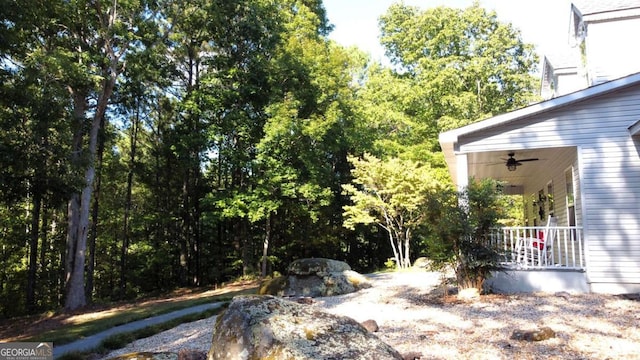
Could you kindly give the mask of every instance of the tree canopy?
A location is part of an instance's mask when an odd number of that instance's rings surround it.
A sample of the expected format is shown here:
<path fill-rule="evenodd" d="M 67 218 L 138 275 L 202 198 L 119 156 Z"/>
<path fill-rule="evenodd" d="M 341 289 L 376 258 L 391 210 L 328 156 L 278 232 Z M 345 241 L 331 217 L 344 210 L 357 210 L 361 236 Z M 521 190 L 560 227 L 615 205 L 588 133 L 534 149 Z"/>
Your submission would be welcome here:
<path fill-rule="evenodd" d="M 430 213 L 428 207 L 430 203 L 430 198 L 434 197 L 440 189 L 440 184 L 433 175 L 433 171 L 429 166 L 409 160 L 402 160 L 395 158 L 383 161 L 367 154 L 361 159 L 350 156 L 349 160 L 353 167 L 352 174 L 354 178 L 352 183 L 343 185 L 344 193 L 350 197 L 352 205 L 344 205 L 345 227 L 354 229 L 357 224 L 377 224 L 387 232 L 390 245 L 393 251 L 395 263 L 398 268 L 407 268 L 411 266 L 411 259 L 410 254 L 412 233 L 421 226 Z"/>
<path fill-rule="evenodd" d="M 380 20 L 383 41 L 394 67 L 377 64 L 356 48 L 345 48 L 327 39 L 332 28 L 320 0 L 211 0 L 25 1 L 11 0 L 0 3 L 0 261 L 0 317 L 61 308 L 71 311 L 92 302 L 126 299 L 187 286 L 207 286 L 238 278 L 283 271 L 291 260 L 304 257 L 328 257 L 346 261 L 359 271 L 370 271 L 382 266 L 391 253 L 396 253 L 398 266 L 408 266 L 412 257 L 426 251 L 424 219 L 431 214 L 434 193 L 450 185 L 438 141 L 438 132 L 521 106 L 532 100 L 534 57 L 530 46 L 523 43 L 517 30 L 477 5 L 465 10 L 442 8 L 425 10 L 394 4 Z"/>
<path fill-rule="evenodd" d="M 426 117 L 436 121 L 438 131 L 449 130 L 494 115 L 527 105 L 536 99 L 533 95 L 537 82 L 532 73 L 538 62 L 532 45 L 524 43 L 519 31 L 510 24 L 500 22 L 495 12 L 488 12 L 477 3 L 466 9 L 440 7 L 424 10 L 401 4 L 393 4 L 380 19 L 381 42 L 398 73 L 410 78 L 419 85 L 414 88 L 419 91 L 417 95 L 428 104 Z"/>

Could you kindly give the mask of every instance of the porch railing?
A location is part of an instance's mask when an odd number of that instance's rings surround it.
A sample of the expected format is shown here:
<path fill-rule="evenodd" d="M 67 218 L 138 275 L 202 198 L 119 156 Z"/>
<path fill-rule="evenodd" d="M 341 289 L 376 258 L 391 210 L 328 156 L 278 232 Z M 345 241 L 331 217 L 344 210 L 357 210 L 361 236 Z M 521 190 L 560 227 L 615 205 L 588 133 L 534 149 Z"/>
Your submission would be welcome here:
<path fill-rule="evenodd" d="M 581 270 L 585 268 L 584 246 L 583 239 L 583 228 L 574 226 L 557 226 L 548 228 L 544 225 L 534 227 L 504 227 L 495 231 L 491 238 L 492 245 L 504 252 L 504 265 L 510 267 L 534 269 L 570 269 Z"/>

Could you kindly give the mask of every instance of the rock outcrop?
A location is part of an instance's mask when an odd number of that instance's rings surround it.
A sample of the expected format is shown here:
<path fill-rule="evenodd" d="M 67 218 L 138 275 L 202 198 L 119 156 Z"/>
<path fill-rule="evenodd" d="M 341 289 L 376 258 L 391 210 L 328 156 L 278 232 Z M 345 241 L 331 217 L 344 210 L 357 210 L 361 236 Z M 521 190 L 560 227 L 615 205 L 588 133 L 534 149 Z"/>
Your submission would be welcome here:
<path fill-rule="evenodd" d="M 332 296 L 350 293 L 361 289 L 370 287 L 371 285 L 367 278 L 351 269 L 347 263 L 331 259 L 317 258 L 311 258 L 309 259 L 300 259 L 295 261 L 290 264 L 287 270 L 287 275 L 275 278 L 271 280 L 264 282 L 259 290 L 259 294 L 266 295 L 284 296 L 293 297 L 315 297 Z"/>
<path fill-rule="evenodd" d="M 225 311 L 219 315 L 214 329 L 212 343 L 207 359 L 279 359 L 283 360 L 348 359 L 404 359 L 399 353 L 351 318 L 330 314 L 289 300 L 267 295 L 237 296 Z"/>

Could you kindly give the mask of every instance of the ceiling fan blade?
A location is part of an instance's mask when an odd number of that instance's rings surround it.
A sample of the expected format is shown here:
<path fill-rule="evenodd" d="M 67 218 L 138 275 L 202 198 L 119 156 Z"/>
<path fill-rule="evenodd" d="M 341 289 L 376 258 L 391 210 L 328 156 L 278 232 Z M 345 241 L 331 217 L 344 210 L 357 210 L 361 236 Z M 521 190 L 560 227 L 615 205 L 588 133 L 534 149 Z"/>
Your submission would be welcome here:
<path fill-rule="evenodd" d="M 517 162 L 521 162 L 536 161 L 540 159 L 536 158 L 529 158 L 527 159 L 518 159 Z"/>

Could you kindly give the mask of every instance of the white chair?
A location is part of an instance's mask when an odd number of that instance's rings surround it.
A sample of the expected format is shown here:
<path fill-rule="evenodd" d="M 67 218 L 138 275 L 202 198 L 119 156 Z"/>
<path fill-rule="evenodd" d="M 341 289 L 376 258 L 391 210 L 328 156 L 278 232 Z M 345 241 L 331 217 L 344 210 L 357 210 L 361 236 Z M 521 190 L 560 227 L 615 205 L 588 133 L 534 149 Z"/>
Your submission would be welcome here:
<path fill-rule="evenodd" d="M 526 237 L 518 239 L 516 250 L 517 254 L 517 262 L 529 266 L 547 266 L 554 263 L 554 243 L 557 232 L 557 219 L 550 215 L 544 230 L 540 233 L 538 237 Z"/>

